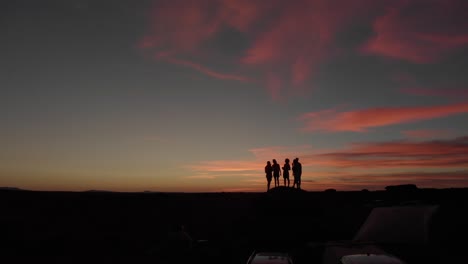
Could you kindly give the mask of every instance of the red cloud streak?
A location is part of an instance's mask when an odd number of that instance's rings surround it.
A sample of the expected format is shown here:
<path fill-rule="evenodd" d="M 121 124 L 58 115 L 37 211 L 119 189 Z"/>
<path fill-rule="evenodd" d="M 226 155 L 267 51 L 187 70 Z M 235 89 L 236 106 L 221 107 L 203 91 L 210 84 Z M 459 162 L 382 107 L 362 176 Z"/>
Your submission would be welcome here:
<path fill-rule="evenodd" d="M 150 14 L 147 34 L 142 38 L 139 47 L 150 52 L 170 51 L 171 57 L 183 58 L 179 64 L 190 67 L 202 73 L 215 78 L 243 81 L 247 79 L 257 79 L 266 85 L 271 96 L 276 99 L 289 94 L 298 94 L 306 82 L 318 72 L 321 63 L 328 61 L 338 48 L 337 36 L 355 26 L 362 28 L 369 24 L 375 33 L 369 38 L 360 40 L 360 50 L 365 53 L 405 60 L 416 63 L 434 62 L 468 45 L 468 19 L 466 15 L 468 4 L 467 0 L 426 1 L 428 0 L 384 0 L 380 1 L 368 0 L 296 0 L 292 1 L 270 0 L 202 0 L 192 1 L 170 0 L 155 0 Z M 228 74 L 222 74 L 202 66 L 214 60 L 221 60 L 230 68 L 241 69 L 248 73 L 249 78 Z M 233 49 L 226 53 L 226 42 L 232 41 L 223 37 L 226 32 L 235 32 L 235 40 L 242 40 L 241 50 Z M 187 58 L 196 58 L 194 62 L 187 63 Z"/>
<path fill-rule="evenodd" d="M 407 167 L 418 168 L 428 167 L 433 168 L 459 168 L 468 166 L 468 158 L 466 154 L 468 151 L 468 137 L 462 137 L 451 140 L 437 141 L 413 142 L 409 141 L 393 142 L 373 143 L 355 144 L 345 150 L 306 156 L 306 160 L 319 165 L 337 167 L 381 168 L 403 168 Z"/>
<path fill-rule="evenodd" d="M 304 131 L 342 131 L 365 132 L 368 128 L 385 126 L 416 121 L 443 117 L 468 112 L 468 103 L 460 103 L 449 105 L 418 107 L 385 107 L 343 112 L 337 112 L 334 110 L 328 110 L 303 114 L 299 119 L 305 122 Z"/>
<path fill-rule="evenodd" d="M 288 94 L 283 87 L 291 87 L 297 90 L 308 79 L 319 64 L 328 57 L 333 46 L 336 34 L 350 25 L 353 18 L 360 17 L 364 13 L 371 13 L 375 1 L 367 0 L 342 1 L 338 0 L 297 0 L 288 2 L 276 0 L 267 1 L 259 0 L 203 0 L 195 1 L 159 0 L 154 2 L 154 6 L 150 14 L 150 22 L 148 33 L 141 41 L 140 48 L 157 52 L 169 50 L 172 55 L 196 57 L 206 64 L 216 53 L 216 49 L 221 45 L 213 46 L 220 34 L 227 29 L 239 32 L 250 44 L 243 50 L 239 51 L 234 58 L 222 58 L 227 62 L 235 63 L 242 62 L 242 66 L 251 73 L 258 75 L 268 87 L 272 97 L 277 98 L 281 95 Z M 228 74 L 219 74 L 205 68 L 197 67 L 198 63 L 184 64 L 212 77 L 236 80 L 241 80 Z M 246 68 L 247 64 L 252 67 Z"/>
<path fill-rule="evenodd" d="M 254 154 L 253 160 L 219 160 L 207 161 L 189 166 L 193 171 L 216 172 L 231 172 L 254 171 L 261 171 L 264 166 L 266 161 L 276 158 L 281 164 L 285 158 L 291 158 L 299 157 L 304 166 L 324 167 L 333 168 L 353 167 L 360 168 L 403 168 L 407 167 L 420 168 L 428 167 L 433 168 L 458 168 L 468 166 L 468 136 L 447 140 L 419 141 L 404 141 L 372 143 L 361 143 L 353 144 L 349 147 L 341 150 L 317 150 L 307 146 L 290 148 L 282 147 L 274 147 L 254 149 L 249 151 Z"/>
<path fill-rule="evenodd" d="M 417 0 L 413 1 L 394 1 L 387 8 L 387 13 L 377 18 L 373 24 L 375 35 L 362 47 L 362 51 L 366 53 L 379 55 L 404 60 L 415 63 L 427 63 L 437 61 L 454 50 L 468 45 L 468 20 L 466 14 L 466 10 L 468 10 L 468 2 L 464 0 L 436 1 Z"/>
<path fill-rule="evenodd" d="M 228 160 L 210 161 L 191 166 L 193 171 L 203 171 L 210 175 L 211 173 L 228 172 L 241 175 L 245 171 L 257 172 L 246 175 L 256 182 L 264 179 L 263 168 L 267 159 L 277 158 L 281 165 L 285 157 L 299 157 L 303 167 L 303 182 L 311 189 L 322 189 L 338 187 L 342 189 L 371 188 L 382 188 L 387 185 L 396 184 L 413 183 L 423 187 L 443 187 L 468 186 L 468 137 L 468 136 L 447 140 L 380 142 L 376 143 L 360 143 L 354 144 L 344 149 L 331 151 L 316 150 L 308 146 L 290 148 L 284 147 L 268 147 L 249 150 L 254 154 L 253 160 Z M 365 169 L 366 173 L 357 173 L 354 169 Z M 386 170 L 399 171 L 391 174 Z M 241 181 L 246 181 L 244 176 Z"/>

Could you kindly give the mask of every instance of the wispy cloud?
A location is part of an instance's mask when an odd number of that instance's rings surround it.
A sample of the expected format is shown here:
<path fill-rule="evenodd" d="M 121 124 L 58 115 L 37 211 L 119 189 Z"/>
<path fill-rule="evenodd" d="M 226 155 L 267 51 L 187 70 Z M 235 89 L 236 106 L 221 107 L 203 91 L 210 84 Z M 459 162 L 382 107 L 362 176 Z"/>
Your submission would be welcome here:
<path fill-rule="evenodd" d="M 249 160 L 217 160 L 205 161 L 189 165 L 188 168 L 197 172 L 234 172 L 238 175 L 251 176 L 258 176 L 259 168 L 263 168 L 266 164 L 266 161 L 270 161 L 275 158 L 280 164 L 286 158 L 290 158 L 291 160 L 296 157 L 307 154 L 314 153 L 313 147 L 306 145 L 302 146 L 296 146 L 290 147 L 278 146 L 255 148 L 248 150 L 253 156 L 253 158 Z"/>
<path fill-rule="evenodd" d="M 309 146 L 289 147 L 283 146 L 256 148 L 249 150 L 254 154 L 251 160 L 241 160 L 207 161 L 191 166 L 194 171 L 203 172 L 209 175 L 215 175 L 223 172 L 232 175 L 241 174 L 247 177 L 238 177 L 238 183 L 248 185 L 265 183 L 263 170 L 265 157 L 276 157 L 282 164 L 282 159 L 293 153 L 292 157 L 299 157 L 304 169 L 303 179 L 305 188 L 317 190 L 329 188 L 348 189 L 371 188 L 369 189 L 382 188 L 389 184 L 415 183 L 424 187 L 451 187 L 459 185 L 468 186 L 467 170 L 468 166 L 468 136 L 444 140 L 415 141 L 409 140 L 381 142 L 355 143 L 343 148 L 331 150 L 321 149 L 315 149 Z M 400 171 L 392 173 L 388 171 Z"/>
<path fill-rule="evenodd" d="M 250 152 L 255 154 L 251 160 L 219 160 L 205 161 L 190 165 L 188 168 L 196 172 L 215 173 L 238 173 L 250 177 L 262 176 L 266 158 L 271 161 L 272 157 L 277 158 L 278 162 L 282 163 L 284 158 L 289 157 L 299 157 L 304 166 L 315 166 L 319 168 L 337 169 L 344 168 L 421 168 L 425 167 L 438 168 L 458 167 L 468 166 L 468 157 L 464 154 L 468 153 L 468 137 L 455 138 L 455 139 L 423 141 L 408 141 L 410 140 L 399 141 L 364 143 L 355 143 L 341 149 L 328 150 L 324 149 L 314 149 L 309 146 L 299 147 L 276 147 L 251 149 Z M 333 172 L 326 171 L 322 172 L 312 172 L 314 176 L 333 176 L 333 174 L 342 174 L 342 172 Z"/>
<path fill-rule="evenodd" d="M 159 0 L 155 2 L 150 14 L 148 31 L 140 43 L 139 48 L 158 52 L 170 50 L 171 58 L 187 58 L 197 58 L 195 62 L 185 60 L 174 62 L 189 67 L 215 78 L 243 81 L 245 77 L 240 78 L 227 74 L 221 74 L 201 65 L 208 65 L 207 61 L 217 54 L 217 50 L 222 48 L 213 44 L 224 30 L 233 30 L 239 33 L 239 38 L 244 38 L 248 43 L 244 49 L 237 51 L 233 57 L 227 57 L 222 60 L 228 64 L 244 69 L 251 74 L 260 75 L 260 82 L 266 84 L 272 98 L 300 91 L 302 85 L 314 74 L 319 64 L 328 58 L 334 49 L 336 35 L 350 25 L 353 18 L 363 18 L 362 13 L 372 14 L 376 6 L 380 8 L 374 1 L 368 0 L 343 1 L 333 0 L 298 0 L 289 2 L 274 0 L 270 1 L 252 0 L 203 0 L 190 2 Z"/>
<path fill-rule="evenodd" d="M 329 0 L 262 1 L 258 0 L 213 0 L 185 1 L 159 0 L 154 2 L 149 19 L 148 31 L 139 44 L 140 49 L 169 52 L 172 63 L 186 66 L 212 77 L 227 80 L 244 81 L 255 78 L 244 75 L 221 73 L 201 65 L 209 65 L 208 61 L 219 54 L 216 49 L 223 50 L 222 45 L 214 45 L 221 34 L 227 30 L 234 30 L 247 43 L 243 49 L 235 51 L 233 56 L 228 56 L 222 59 L 230 67 L 235 67 L 260 77 L 256 79 L 267 86 L 267 90 L 273 99 L 293 93 L 300 93 L 300 87 L 314 75 L 322 63 L 330 59 L 337 49 L 337 35 L 357 24 L 372 25 L 375 34 L 364 41 L 359 50 L 364 53 L 400 59 L 416 63 L 429 63 L 440 59 L 454 51 L 468 45 L 468 22 L 465 12 L 468 8 L 468 4 L 463 0 L 432 1 L 429 3 L 424 0 L 408 1 L 404 0 L 388 1 L 356 0 L 351 1 Z"/>
<path fill-rule="evenodd" d="M 402 1 L 391 1 L 385 14 L 377 18 L 373 24 L 375 34 L 361 49 L 364 53 L 374 54 L 404 60 L 415 63 L 430 63 L 439 60 L 454 50 L 468 46 L 468 20 L 465 13 L 468 7 L 468 3 L 463 0 L 437 1 Z"/>
<path fill-rule="evenodd" d="M 429 188 L 433 187 L 442 188 L 451 188 L 459 186 L 468 186 L 468 170 L 461 170 L 459 171 L 452 171 L 434 172 L 426 171 L 410 172 L 388 173 L 373 173 L 345 175 L 337 176 L 330 179 L 310 180 L 306 179 L 302 181 L 302 185 L 309 190 L 324 190 L 329 188 L 333 188 L 339 190 L 359 190 L 364 188 L 373 190 L 384 189 L 387 185 L 410 184 L 415 184 L 419 187 L 424 188 Z"/>
<path fill-rule="evenodd" d="M 330 131 L 335 132 L 342 131 L 365 132 L 370 128 L 372 128 L 432 119 L 454 115 L 468 112 L 468 103 L 433 106 L 403 107 L 382 107 L 359 110 L 339 112 L 335 110 L 327 110 L 316 112 L 311 112 L 302 115 L 297 119 L 305 123 L 302 130 L 310 132 L 315 131 Z"/>
<path fill-rule="evenodd" d="M 464 154 L 468 153 L 468 137 L 462 137 L 450 140 L 418 141 L 402 141 L 374 143 L 364 143 L 354 144 L 350 147 L 339 151 L 324 153 L 317 155 L 309 155 L 309 158 L 318 165 L 346 168 L 352 167 L 361 168 L 419 168 L 428 167 L 435 168 L 464 167 L 468 166 L 468 157 Z"/>

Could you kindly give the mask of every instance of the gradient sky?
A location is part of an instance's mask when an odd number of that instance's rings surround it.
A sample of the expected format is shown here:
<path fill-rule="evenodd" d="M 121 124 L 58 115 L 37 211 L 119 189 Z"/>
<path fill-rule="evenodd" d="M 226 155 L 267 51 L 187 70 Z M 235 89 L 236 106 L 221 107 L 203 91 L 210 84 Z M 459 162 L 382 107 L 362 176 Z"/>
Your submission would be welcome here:
<path fill-rule="evenodd" d="M 0 3 L 0 28 L 2 35 L 0 46 L 0 185 L 36 190 L 79 190 L 100 189 L 119 191 L 265 191 L 266 183 L 263 168 L 267 160 L 299 157 L 303 167 L 303 188 L 310 190 L 333 188 L 340 190 L 381 189 L 388 185 L 413 183 L 421 187 L 468 187 L 468 1 L 464 0 L 202 0 L 111 0 L 7 0 Z"/>

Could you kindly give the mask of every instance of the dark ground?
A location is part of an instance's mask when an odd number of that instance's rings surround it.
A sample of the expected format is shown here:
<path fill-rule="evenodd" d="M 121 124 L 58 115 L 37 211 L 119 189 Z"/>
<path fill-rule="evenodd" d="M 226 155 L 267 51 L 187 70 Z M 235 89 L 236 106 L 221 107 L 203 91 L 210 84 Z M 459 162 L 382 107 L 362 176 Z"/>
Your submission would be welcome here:
<path fill-rule="evenodd" d="M 201 263 L 245 263 L 252 250 L 261 248 L 287 250 L 293 255 L 304 253 L 306 243 L 352 239 L 355 234 L 373 207 L 400 204 L 411 201 L 442 205 L 431 234 L 440 255 L 448 254 L 465 258 L 468 253 L 466 245 L 468 218 L 468 189 L 421 189 L 413 192 L 395 194 L 387 191 L 369 192 L 300 192 L 281 191 L 266 193 L 132 193 L 88 192 L 39 192 L 6 190 L 0 191 L 0 256 L 20 261 L 39 260 L 61 263 L 95 262 L 108 263 L 163 263 L 162 256 L 169 252 L 163 249 L 169 229 L 176 224 L 184 224 L 189 234 L 195 239 L 209 240 L 207 244 L 197 247 L 198 257 L 203 256 Z M 311 258 L 320 259 L 320 252 L 308 251 Z M 190 262 L 197 263 L 194 257 Z"/>

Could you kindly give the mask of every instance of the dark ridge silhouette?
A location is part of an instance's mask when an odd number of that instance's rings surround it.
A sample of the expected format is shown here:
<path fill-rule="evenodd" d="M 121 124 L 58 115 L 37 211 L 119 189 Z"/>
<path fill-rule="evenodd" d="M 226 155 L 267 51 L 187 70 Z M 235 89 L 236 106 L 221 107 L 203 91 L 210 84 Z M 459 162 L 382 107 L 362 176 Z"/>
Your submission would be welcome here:
<path fill-rule="evenodd" d="M 25 191 L 25 190 L 15 187 L 0 187 L 0 190 L 4 190 L 15 191 Z"/>
<path fill-rule="evenodd" d="M 156 191 L 146 190 L 142 192 L 145 193 L 151 193 L 154 194 L 163 193 L 165 192 Z"/>
<path fill-rule="evenodd" d="M 271 188 L 268 192 L 269 193 L 277 194 L 288 193 L 307 193 L 307 191 L 306 190 L 289 187 L 282 186 L 278 186 L 278 187 Z"/>
<path fill-rule="evenodd" d="M 418 190 L 418 187 L 414 184 L 405 184 L 403 185 L 393 185 L 387 186 L 385 187 L 386 191 L 393 192 L 403 192 L 414 191 Z"/>
<path fill-rule="evenodd" d="M 336 189 L 330 188 L 331 189 L 327 189 L 323 192 L 328 193 L 335 193 L 338 191 Z"/>
<path fill-rule="evenodd" d="M 110 193 L 113 191 L 103 190 L 86 190 L 88 191 L 84 191 L 82 192 L 93 193 Z"/>
<path fill-rule="evenodd" d="M 466 263 L 466 243 L 462 242 L 468 235 L 468 188 L 432 189 L 420 189 L 410 195 L 396 195 L 385 190 L 364 192 L 360 191 L 338 191 L 331 193 L 307 191 L 280 186 L 267 193 L 160 193 L 156 194 L 115 192 L 110 193 L 17 191 L 0 190 L 0 225 L 2 233 L 0 245 L 5 256 L 31 256 L 35 262 L 50 262 L 52 256 L 55 263 L 187 263 L 194 264 L 245 263 L 254 249 L 266 252 L 286 252 L 290 254 L 295 264 L 338 263 L 336 259 L 325 263 L 323 255 L 338 256 L 342 253 L 349 254 L 362 249 L 371 253 L 375 246 L 379 246 L 383 251 L 396 256 L 409 264 L 414 263 Z M 410 241 L 417 230 L 424 239 L 429 238 L 430 248 L 425 245 L 406 246 L 400 243 Z M 437 213 L 428 218 L 419 216 L 418 209 L 431 205 L 438 205 Z M 382 211 L 373 209 L 390 207 Z M 420 225 L 421 221 L 430 226 Z M 375 241 L 381 244 L 370 244 Z M 413 208 L 417 211 L 405 209 Z"/>

